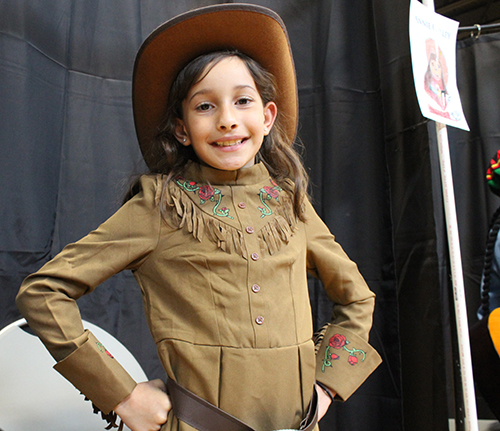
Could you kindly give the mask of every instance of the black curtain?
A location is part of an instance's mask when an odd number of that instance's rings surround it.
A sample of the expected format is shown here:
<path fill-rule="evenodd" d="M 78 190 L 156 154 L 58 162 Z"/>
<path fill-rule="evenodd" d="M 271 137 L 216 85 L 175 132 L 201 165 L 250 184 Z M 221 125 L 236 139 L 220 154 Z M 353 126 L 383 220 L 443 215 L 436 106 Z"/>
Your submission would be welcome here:
<path fill-rule="evenodd" d="M 500 66 L 500 33 L 471 37 L 460 41 L 457 46 L 457 80 L 464 110 L 471 132 L 448 128 L 457 213 L 458 221 L 469 327 L 478 322 L 477 311 L 480 305 L 480 285 L 487 234 L 491 218 L 500 203 L 500 199 L 489 190 L 485 176 L 490 161 L 500 149 L 500 77 L 498 73 Z M 481 394 L 476 387 L 477 403 L 479 417 L 494 418 L 484 401 Z M 434 145 L 434 136 L 431 141 Z"/>
<path fill-rule="evenodd" d="M 496 157 L 496 153 L 500 148 L 500 76 L 498 72 L 500 65 L 500 33 L 468 38 L 458 43 L 457 52 L 457 78 L 462 102 L 469 126 L 470 132 L 452 128 L 448 128 L 459 227 L 468 310 L 468 317 L 472 325 L 477 321 L 476 313 L 480 303 L 479 289 L 487 230 L 491 217 L 500 204 L 499 198 L 490 191 L 487 185 L 485 176 L 490 160 Z"/>
<path fill-rule="evenodd" d="M 290 0 L 263 0 L 254 2 L 276 10 L 288 26 L 297 71 L 300 102 L 300 139 L 305 146 L 304 159 L 310 173 L 314 204 L 378 296 L 371 339 L 385 362 L 345 404 L 336 404 L 320 424 L 322 430 L 447 431 L 450 395 L 445 346 L 449 339 L 446 284 L 440 279 L 446 262 L 439 258 L 443 238 L 440 228 L 440 203 L 433 192 L 433 151 L 427 125 L 417 105 L 411 69 L 408 35 L 408 1 Z M 118 207 L 130 175 L 144 170 L 133 127 L 130 96 L 133 61 L 141 42 L 157 25 L 181 12 L 217 1 L 93 0 L 0 0 L 0 167 L 2 174 L 0 247 L 0 328 L 20 317 L 13 302 L 22 279 L 57 253 L 66 243 L 77 240 L 112 214 Z M 79 301 L 83 318 L 114 334 L 135 355 L 150 378 L 164 377 L 144 319 L 140 292 L 131 274 L 121 273 L 109 280 L 93 294 Z M 484 167 L 495 144 L 491 141 L 489 150 L 480 155 L 469 149 L 481 172 L 481 180 L 460 177 L 464 198 L 478 198 L 474 187 L 481 188 L 483 199 L 476 208 L 484 215 L 487 196 L 482 180 Z M 317 282 L 311 279 L 310 292 L 316 327 L 328 319 L 331 307 Z M 465 220 L 483 242 L 475 250 L 475 281 L 487 223 L 479 226 L 469 219 L 468 202 L 458 200 L 461 230 Z M 453 162 L 467 164 L 471 158 L 454 149 Z M 468 124 L 473 124 L 467 108 Z"/>

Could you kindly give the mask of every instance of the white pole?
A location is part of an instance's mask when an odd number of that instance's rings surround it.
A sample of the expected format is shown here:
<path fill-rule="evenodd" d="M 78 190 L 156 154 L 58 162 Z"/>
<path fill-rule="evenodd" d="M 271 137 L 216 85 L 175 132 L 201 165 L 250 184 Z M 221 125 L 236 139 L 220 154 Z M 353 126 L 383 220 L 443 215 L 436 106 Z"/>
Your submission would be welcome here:
<path fill-rule="evenodd" d="M 441 123 L 436 123 L 436 127 L 443 195 L 445 214 L 447 229 L 453 287 L 454 291 L 454 302 L 457 332 L 459 357 L 465 414 L 465 431 L 478 431 L 478 426 L 476 402 L 473 378 L 467 312 L 464 287 L 462 264 L 453 183 L 448 137 L 446 125 Z M 423 0 L 423 4 L 434 11 L 434 0 Z"/>
<path fill-rule="evenodd" d="M 456 212 L 448 137 L 446 125 L 440 123 L 436 123 L 438 147 L 440 162 L 445 214 L 447 229 L 452 279 L 454 291 L 454 303 L 458 343 L 458 347 L 463 397 L 465 412 L 465 431 L 478 431 L 477 411 L 472 369 L 468 323 L 461 256 L 458 227 Z"/>

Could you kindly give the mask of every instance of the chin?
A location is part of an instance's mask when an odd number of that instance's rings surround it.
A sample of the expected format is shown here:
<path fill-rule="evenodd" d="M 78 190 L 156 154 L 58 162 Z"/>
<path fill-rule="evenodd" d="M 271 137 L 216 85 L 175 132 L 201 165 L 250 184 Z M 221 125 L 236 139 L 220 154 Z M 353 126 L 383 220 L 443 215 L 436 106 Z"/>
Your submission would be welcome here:
<path fill-rule="evenodd" d="M 209 165 L 213 167 L 216 169 L 230 171 L 234 171 L 245 168 L 248 168 L 254 165 L 254 161 L 253 158 L 251 162 L 237 162 L 221 163 L 211 164 Z"/>

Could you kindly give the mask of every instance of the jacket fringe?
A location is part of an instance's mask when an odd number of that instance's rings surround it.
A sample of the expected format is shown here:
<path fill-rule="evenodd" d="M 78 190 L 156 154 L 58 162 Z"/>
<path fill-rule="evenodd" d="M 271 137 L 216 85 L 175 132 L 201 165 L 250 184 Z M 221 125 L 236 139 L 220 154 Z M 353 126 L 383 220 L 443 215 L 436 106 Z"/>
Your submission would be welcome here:
<path fill-rule="evenodd" d="M 201 242 L 205 237 L 212 242 L 217 244 L 218 248 L 227 253 L 235 253 L 247 260 L 247 251 L 245 246 L 243 233 L 222 220 L 211 216 L 198 207 L 180 188 L 174 185 L 166 186 L 165 194 L 161 204 L 163 208 L 163 216 L 169 225 L 177 229 L 186 229 L 197 240 Z M 261 249 L 272 255 L 281 249 L 281 247 L 289 243 L 297 222 L 292 207 L 285 198 L 284 202 L 280 205 L 274 217 L 257 233 L 261 241 Z"/>
<path fill-rule="evenodd" d="M 110 430 L 113 428 L 118 428 L 118 431 L 123 431 L 124 424 L 120 417 L 115 413 L 117 412 L 112 411 L 106 414 L 104 413 L 92 402 L 93 413 L 98 415 L 100 412 L 101 419 L 107 422 L 107 427 L 106 425 L 105 430 Z M 84 401 L 91 401 L 85 395 L 84 397 Z M 118 425 L 117 423 L 118 419 L 120 421 Z"/>
<path fill-rule="evenodd" d="M 263 227 L 260 233 L 263 244 L 271 256 L 278 251 L 279 251 L 284 244 L 288 244 L 293 233 L 292 227 L 287 222 L 283 216 L 277 215 L 276 217 Z"/>
<path fill-rule="evenodd" d="M 313 335 L 313 341 L 315 345 L 315 354 L 317 355 L 320 349 L 324 339 L 325 334 L 329 326 L 329 323 L 326 323 L 316 331 Z"/>

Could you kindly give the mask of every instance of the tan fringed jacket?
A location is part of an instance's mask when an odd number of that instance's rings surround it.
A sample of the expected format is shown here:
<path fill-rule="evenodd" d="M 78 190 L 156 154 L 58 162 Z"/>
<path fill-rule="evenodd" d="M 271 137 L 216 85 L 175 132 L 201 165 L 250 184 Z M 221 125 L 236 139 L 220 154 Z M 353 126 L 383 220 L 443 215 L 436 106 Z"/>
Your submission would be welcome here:
<path fill-rule="evenodd" d="M 374 297 L 361 276 L 309 203 L 306 207 L 307 224 L 295 219 L 287 193 L 275 184 L 262 164 L 237 171 L 219 171 L 191 163 L 180 177 L 168 184 L 162 199 L 163 176 L 143 176 L 142 190 L 96 230 L 78 242 L 68 245 L 61 253 L 24 281 L 17 299 L 19 308 L 57 361 L 56 369 L 105 412 L 110 411 L 132 391 L 136 383 L 89 332 L 84 332 L 75 300 L 121 270 L 131 269 L 141 287 L 146 315 L 160 357 L 167 374 L 188 389 L 260 431 L 297 428 L 307 409 L 316 379 L 333 389 L 340 399 L 346 400 L 380 363 L 380 356 L 367 342 L 372 320 Z M 317 355 L 312 339 L 312 322 L 306 275 L 308 271 L 320 278 L 330 299 L 335 303 L 332 320 L 323 337 Z M 162 430 L 193 430 L 171 414 Z M 160 205 L 166 205 L 166 218 L 161 218 Z"/>

